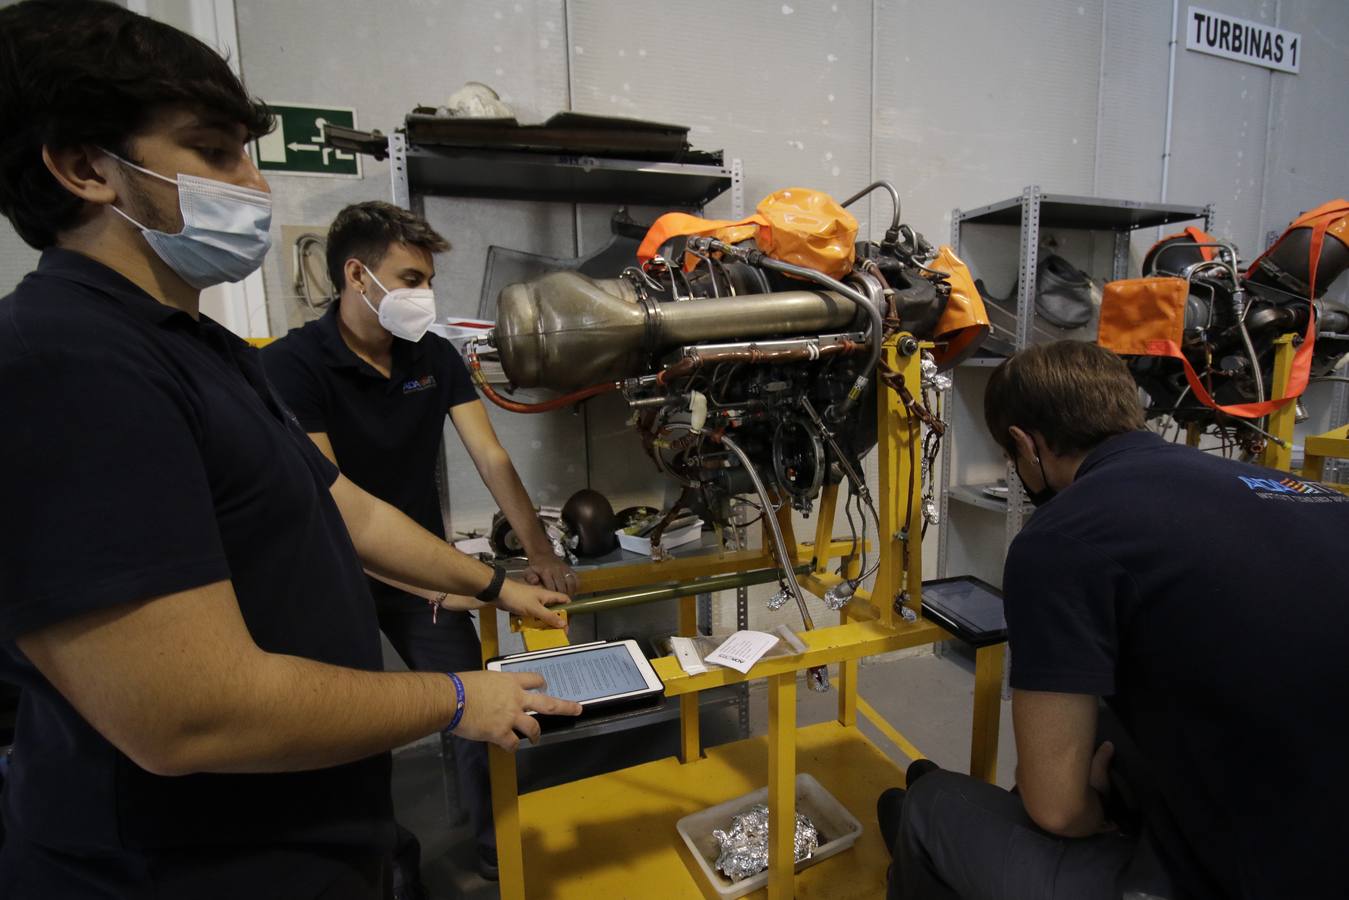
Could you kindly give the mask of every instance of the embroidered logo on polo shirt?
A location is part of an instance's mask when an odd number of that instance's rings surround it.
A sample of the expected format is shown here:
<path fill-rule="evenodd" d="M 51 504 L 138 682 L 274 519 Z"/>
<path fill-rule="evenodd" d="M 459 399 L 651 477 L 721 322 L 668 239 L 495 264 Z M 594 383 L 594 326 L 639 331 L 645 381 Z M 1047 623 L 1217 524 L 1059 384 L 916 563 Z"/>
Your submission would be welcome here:
<path fill-rule="evenodd" d="M 406 381 L 402 387 L 403 394 L 409 394 L 418 392 L 432 388 L 436 386 L 436 380 L 434 376 L 429 374 L 420 378 Z"/>
<path fill-rule="evenodd" d="M 1315 483 L 1301 481 L 1290 477 L 1270 478 L 1238 476 L 1239 480 L 1262 499 L 1271 499 L 1316 502 L 1337 502 L 1349 500 L 1345 495 L 1331 488 Z"/>

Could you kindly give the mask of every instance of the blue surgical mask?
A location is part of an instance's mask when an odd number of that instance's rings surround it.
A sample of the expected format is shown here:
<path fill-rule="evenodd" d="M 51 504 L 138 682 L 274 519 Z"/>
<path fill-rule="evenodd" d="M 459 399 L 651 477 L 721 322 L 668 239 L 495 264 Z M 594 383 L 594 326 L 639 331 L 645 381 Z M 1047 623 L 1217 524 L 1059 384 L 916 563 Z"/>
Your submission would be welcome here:
<path fill-rule="evenodd" d="M 113 158 L 131 168 L 177 186 L 184 225 L 180 232 L 172 234 L 147 228 L 114 205 L 113 210 L 139 228 L 152 249 L 184 282 L 199 290 L 224 282 L 239 282 L 258 269 L 270 248 L 271 197 L 269 193 L 197 176 L 181 174 L 175 180 L 146 169 L 105 150 Z"/>

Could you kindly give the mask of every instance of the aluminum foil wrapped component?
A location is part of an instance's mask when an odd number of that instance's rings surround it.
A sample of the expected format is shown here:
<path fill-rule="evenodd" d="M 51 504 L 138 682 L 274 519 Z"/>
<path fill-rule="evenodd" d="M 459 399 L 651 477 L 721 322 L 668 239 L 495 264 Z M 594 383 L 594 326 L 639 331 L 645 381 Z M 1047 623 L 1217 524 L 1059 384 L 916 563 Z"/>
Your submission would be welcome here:
<path fill-rule="evenodd" d="M 855 593 L 855 587 L 846 580 L 826 590 L 823 599 L 826 606 L 832 610 L 840 610 L 849 604 Z"/>
<path fill-rule="evenodd" d="M 768 869 L 769 813 L 767 805 L 759 804 L 733 818 L 729 830 L 714 830 L 713 835 L 721 849 L 715 866 L 735 883 Z M 794 861 L 798 863 L 811 857 L 819 845 L 818 832 L 809 818 L 797 813 L 794 840 Z"/>
<path fill-rule="evenodd" d="M 941 392 L 948 391 L 952 386 L 952 376 L 948 373 L 939 373 L 937 364 L 928 351 L 924 351 L 921 361 L 921 379 L 925 387 Z"/>

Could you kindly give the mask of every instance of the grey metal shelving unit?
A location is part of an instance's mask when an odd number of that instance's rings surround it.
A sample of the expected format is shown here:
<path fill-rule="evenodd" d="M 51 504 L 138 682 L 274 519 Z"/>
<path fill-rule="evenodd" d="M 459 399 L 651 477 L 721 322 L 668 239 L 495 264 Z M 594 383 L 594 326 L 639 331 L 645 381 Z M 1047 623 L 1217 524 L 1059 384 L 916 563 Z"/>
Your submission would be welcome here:
<path fill-rule="evenodd" d="M 989 225 L 1015 228 L 1019 245 L 1016 308 L 1015 351 L 1030 345 L 1034 322 L 1034 299 L 1042 229 L 1112 232 L 1111 280 L 1127 277 L 1132 233 L 1136 230 L 1201 219 L 1206 230 L 1212 230 L 1214 206 L 1189 206 L 1044 193 L 1038 185 L 1030 185 L 1019 196 L 970 210 L 953 209 L 951 220 L 951 246 L 963 259 L 962 232 L 969 225 Z M 965 573 L 948 571 L 951 501 L 982 510 L 1001 513 L 1005 516 L 1003 553 L 1030 513 L 1018 480 L 1012 476 L 1010 462 L 1006 467 L 1008 501 L 986 496 L 983 484 L 952 484 L 952 438 L 959 442 L 959 435 L 950 432 L 942 452 L 938 568 L 941 578 Z M 965 361 L 961 369 L 996 366 L 1003 357 L 984 355 Z M 985 434 L 975 439 L 991 448 L 995 458 L 1003 453 Z"/>

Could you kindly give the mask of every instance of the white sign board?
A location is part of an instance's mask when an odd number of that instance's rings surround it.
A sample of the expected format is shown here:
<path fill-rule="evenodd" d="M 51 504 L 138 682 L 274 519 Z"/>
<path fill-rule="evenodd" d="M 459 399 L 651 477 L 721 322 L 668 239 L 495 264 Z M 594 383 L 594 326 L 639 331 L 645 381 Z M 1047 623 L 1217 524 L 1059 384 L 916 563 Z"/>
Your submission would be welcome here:
<path fill-rule="evenodd" d="M 1185 25 L 1187 49 L 1294 74 L 1299 72 L 1302 52 L 1301 35 L 1268 26 L 1262 23 L 1245 20 L 1195 7 L 1189 7 Z"/>

